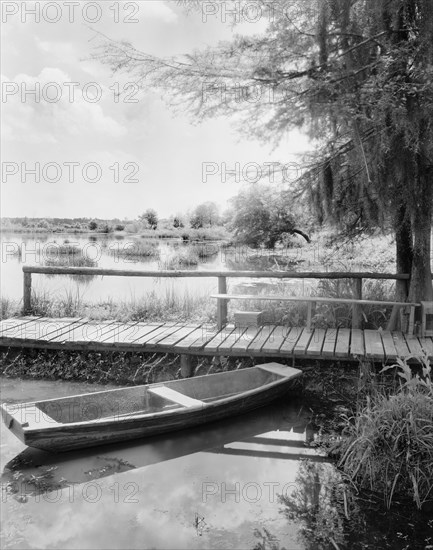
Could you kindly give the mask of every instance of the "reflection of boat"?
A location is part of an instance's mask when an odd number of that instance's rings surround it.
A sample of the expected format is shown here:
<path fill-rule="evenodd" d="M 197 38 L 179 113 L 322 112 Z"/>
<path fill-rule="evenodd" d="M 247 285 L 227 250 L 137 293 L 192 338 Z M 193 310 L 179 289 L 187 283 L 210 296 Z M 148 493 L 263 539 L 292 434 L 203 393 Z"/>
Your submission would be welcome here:
<path fill-rule="evenodd" d="M 196 453 L 233 454 L 234 447 L 249 448 L 249 456 L 255 458 L 274 458 L 295 461 L 303 458 L 322 461 L 326 459 L 317 455 L 315 450 L 307 446 L 310 415 L 303 402 L 295 397 L 289 401 L 280 400 L 259 410 L 255 410 L 243 415 L 167 434 L 147 438 L 140 441 L 132 441 L 78 450 L 57 454 L 28 447 L 12 459 L 4 468 L 1 478 L 3 487 L 18 498 L 26 494 L 39 494 L 103 478 L 109 476 L 183 457 Z"/>
<path fill-rule="evenodd" d="M 27 445 L 49 451 L 64 451 L 138 438 L 185 428 L 241 413 L 263 406 L 286 392 L 294 379 L 301 375 L 301 371 L 274 363 L 270 363 L 247 369 L 135 387 L 111 390 L 37 402 L 2 406 L 2 413 L 6 426 Z"/>

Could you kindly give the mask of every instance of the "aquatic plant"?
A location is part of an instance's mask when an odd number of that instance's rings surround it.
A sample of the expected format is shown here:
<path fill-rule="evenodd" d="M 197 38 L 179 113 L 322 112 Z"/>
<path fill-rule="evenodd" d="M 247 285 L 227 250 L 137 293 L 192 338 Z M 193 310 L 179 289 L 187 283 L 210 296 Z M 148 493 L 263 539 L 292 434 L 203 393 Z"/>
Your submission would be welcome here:
<path fill-rule="evenodd" d="M 183 247 L 180 247 L 172 251 L 171 251 L 162 258 L 160 264 L 160 269 L 167 270 L 174 270 L 179 269 L 186 266 L 194 266 L 198 265 L 200 261 L 200 257 L 198 252 L 196 248 L 192 246 L 187 246 Z"/>
<path fill-rule="evenodd" d="M 431 366 L 427 357 L 420 357 L 418 371 L 413 371 L 407 360 L 398 359 L 397 364 L 385 369 L 396 368 L 401 382 L 396 394 L 389 394 L 382 390 L 367 398 L 365 406 L 353 417 L 347 420 L 347 427 L 343 432 L 343 438 L 339 449 L 340 455 L 339 465 L 359 487 L 381 492 L 389 509 L 397 496 L 410 497 L 420 510 L 425 503 L 433 501 L 433 389 L 431 375 Z"/>
<path fill-rule="evenodd" d="M 45 266 L 54 267 L 97 267 L 97 262 L 87 257 L 80 254 L 77 255 L 73 254 L 65 257 L 49 258 L 44 261 Z"/>
<path fill-rule="evenodd" d="M 138 241 L 139 240 L 130 242 L 122 243 L 121 242 L 121 246 L 110 249 L 111 254 L 117 257 L 120 257 L 130 261 L 137 260 L 140 258 L 159 257 L 159 251 L 158 244 L 154 242 Z"/>

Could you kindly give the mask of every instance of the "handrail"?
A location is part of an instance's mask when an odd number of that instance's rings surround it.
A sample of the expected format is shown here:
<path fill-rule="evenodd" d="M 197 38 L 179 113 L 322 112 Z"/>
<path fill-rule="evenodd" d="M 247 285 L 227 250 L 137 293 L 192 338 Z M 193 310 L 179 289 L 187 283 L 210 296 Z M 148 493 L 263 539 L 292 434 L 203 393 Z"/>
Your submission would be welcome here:
<path fill-rule="evenodd" d="M 340 303 L 352 305 L 354 311 L 356 306 L 365 305 L 376 305 L 393 306 L 398 308 L 403 307 L 409 307 L 410 311 L 407 332 L 409 336 L 413 335 L 415 314 L 415 308 L 422 305 L 416 302 L 403 302 L 376 300 L 350 299 L 344 298 L 334 298 L 315 296 L 279 296 L 275 295 L 271 296 L 261 295 L 212 294 L 210 297 L 215 298 L 219 301 L 240 300 L 275 301 L 285 301 L 289 302 L 300 301 L 307 303 L 307 321 L 306 328 L 309 333 L 311 331 L 312 313 L 317 303 L 327 303 L 332 304 Z M 357 319 L 352 316 L 352 324 Z"/>
<path fill-rule="evenodd" d="M 362 300 L 362 279 L 391 280 L 410 280 L 410 274 L 397 274 L 366 272 L 300 272 L 278 271 L 210 271 L 171 270 L 153 271 L 110 269 L 83 267 L 56 267 L 24 265 L 22 269 L 24 274 L 23 307 L 24 314 L 31 312 L 31 274 L 115 276 L 163 278 L 179 278 L 183 277 L 202 278 L 211 278 L 216 277 L 218 281 L 218 294 L 227 294 L 227 278 L 242 278 L 305 279 L 352 279 L 354 283 L 354 295 L 356 300 Z M 218 328 L 222 328 L 227 322 L 227 300 L 217 299 L 217 322 Z M 362 318 L 360 304 L 353 306 L 352 317 L 352 328 L 360 328 Z"/>
<path fill-rule="evenodd" d="M 365 272 L 315 272 L 261 271 L 204 271 L 172 270 L 150 271 L 105 269 L 101 268 L 81 267 L 56 267 L 24 265 L 22 269 L 24 273 L 79 275 L 125 276 L 142 277 L 216 277 L 242 278 L 246 277 L 259 278 L 274 278 L 283 279 L 287 278 L 302 279 L 306 278 L 317 279 L 341 279 L 345 278 L 356 279 L 370 279 L 409 280 L 410 274 L 396 274 Z"/>

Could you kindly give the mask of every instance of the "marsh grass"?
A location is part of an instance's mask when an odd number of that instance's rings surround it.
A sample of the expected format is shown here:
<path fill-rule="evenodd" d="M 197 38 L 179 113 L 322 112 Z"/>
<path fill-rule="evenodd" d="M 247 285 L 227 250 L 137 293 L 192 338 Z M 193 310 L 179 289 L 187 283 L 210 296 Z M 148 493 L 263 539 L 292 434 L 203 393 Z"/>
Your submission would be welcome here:
<path fill-rule="evenodd" d="M 53 294 L 46 290 L 32 292 L 31 309 L 31 314 L 54 318 L 65 317 L 78 317 L 83 316 L 84 301 L 83 297 L 78 288 L 74 291 L 70 290 L 66 291 L 64 296 L 57 298 L 53 296 Z"/>
<path fill-rule="evenodd" d="M 75 256 L 75 254 L 64 257 L 50 258 L 45 260 L 44 265 L 51 267 L 97 267 L 97 262 L 87 257 L 80 254 Z"/>
<path fill-rule="evenodd" d="M 160 253 L 158 243 L 152 242 L 141 241 L 137 240 L 138 241 L 126 243 L 123 247 L 119 247 L 118 249 L 111 249 L 110 252 L 113 255 L 127 259 L 133 260 L 143 258 L 158 258 Z"/>
<path fill-rule="evenodd" d="M 208 322 L 214 322 L 216 317 L 215 303 L 210 302 L 208 292 L 198 293 L 192 293 L 188 291 L 179 292 L 172 288 L 167 288 L 162 294 L 152 291 L 143 296 L 138 297 L 132 296 L 130 300 L 116 301 L 111 298 L 94 303 L 85 301 L 83 293 L 78 289 L 67 291 L 62 297 L 57 297 L 45 290 L 32 292 L 32 314 L 55 318 L 64 317 L 84 317 L 94 320 L 116 320 L 121 322 L 136 321 L 178 321 L 195 323 Z"/>
<path fill-rule="evenodd" d="M 195 247 L 191 246 L 186 246 L 184 247 L 179 247 L 175 249 L 172 249 L 165 254 L 163 256 L 160 261 L 160 269 L 165 270 L 172 270 L 181 269 L 182 267 L 186 267 L 197 266 L 200 261 L 200 257 L 198 252 Z"/>
<path fill-rule="evenodd" d="M 60 245 L 54 242 L 46 248 L 46 254 L 50 256 L 66 255 L 68 256 L 81 255 L 81 249 L 74 245 L 70 244 L 66 242 Z"/>
<path fill-rule="evenodd" d="M 15 316 L 19 315 L 20 311 L 18 310 L 20 309 L 18 303 L 8 298 L 2 297 L 1 300 L 1 319 L 6 319 Z"/>
<path fill-rule="evenodd" d="M 420 510 L 426 502 L 433 502 L 433 389 L 430 363 L 426 357 L 419 358 L 419 373 L 413 373 L 410 365 L 405 361 L 399 359 L 397 364 L 384 370 L 395 368 L 401 381 L 396 394 L 378 390 L 366 399 L 366 404 L 351 418 L 347 418 L 347 427 L 343 432 L 343 437 L 339 450 L 340 456 L 339 465 L 359 487 L 381 493 L 389 509 L 396 498 L 404 497 L 412 499 Z"/>

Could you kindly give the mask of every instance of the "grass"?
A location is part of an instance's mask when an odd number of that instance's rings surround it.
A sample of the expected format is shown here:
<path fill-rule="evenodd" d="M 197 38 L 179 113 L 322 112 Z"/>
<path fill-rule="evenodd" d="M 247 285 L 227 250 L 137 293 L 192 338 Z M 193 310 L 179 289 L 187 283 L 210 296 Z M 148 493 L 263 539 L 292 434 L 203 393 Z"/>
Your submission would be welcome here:
<path fill-rule="evenodd" d="M 406 361 L 398 360 L 398 364 L 391 368 L 396 368 L 402 382 L 395 395 L 380 391 L 368 398 L 365 406 L 359 410 L 353 418 L 347 420 L 348 425 L 343 434 L 343 438 L 339 448 L 340 458 L 339 465 L 358 487 L 381 493 L 388 509 L 397 498 L 409 496 L 420 510 L 424 504 L 433 502 L 433 391 L 431 367 L 427 358 L 419 358 L 421 369 L 419 374 L 413 374 Z"/>
<path fill-rule="evenodd" d="M 230 309 L 245 311 L 263 311 L 265 323 L 282 324 L 288 326 L 305 326 L 307 318 L 307 303 L 303 302 L 266 301 L 257 299 L 234 302 Z M 324 304 L 317 303 L 312 320 L 312 325 L 317 328 L 350 328 L 352 321 L 352 306 L 345 304 Z M 315 287 L 305 289 L 305 296 L 319 296 L 333 298 L 354 298 L 352 283 L 350 279 L 342 279 L 336 280 L 324 279 L 317 282 Z M 364 328 L 378 329 L 380 327 L 385 328 L 393 307 L 372 305 L 362 307 Z M 389 281 L 373 280 L 363 282 L 363 299 L 378 300 L 393 300 L 393 286 Z M 301 297 L 304 292 L 301 282 L 298 289 L 288 292 L 287 285 L 281 282 L 277 282 L 269 289 L 260 290 L 257 294 L 257 298 L 261 295 L 271 296 L 273 295 Z M 244 290 L 240 294 L 245 294 Z"/>
<path fill-rule="evenodd" d="M 139 298 L 133 297 L 129 300 L 117 301 L 109 299 L 95 303 L 87 302 L 79 291 L 67 291 L 64 296 L 56 297 L 46 291 L 32 292 L 32 309 L 31 314 L 54 318 L 65 317 L 84 317 L 96 320 L 116 320 L 121 322 L 138 321 L 181 321 L 193 323 L 214 322 L 216 315 L 215 304 L 210 300 L 207 292 L 193 294 L 187 291 L 177 293 L 174 288 L 168 288 L 163 294 L 152 291 Z M 9 317 L 19 312 L 12 308 L 8 301 L 4 303 L 5 314 Z"/>
<path fill-rule="evenodd" d="M 158 258 L 160 253 L 157 243 L 153 243 L 137 241 L 128 243 L 123 248 L 121 247 L 115 250 L 110 251 L 113 255 L 127 259 L 149 258 Z"/>
<path fill-rule="evenodd" d="M 5 297 L 1 297 L 1 319 L 6 319 L 14 316 L 18 316 L 20 313 L 20 307 L 17 302 Z"/>
<path fill-rule="evenodd" d="M 46 266 L 53 267 L 97 267 L 97 262 L 87 257 L 80 254 L 79 256 L 73 255 L 65 257 L 53 258 L 46 259 L 44 263 Z"/>
<path fill-rule="evenodd" d="M 78 289 L 74 292 L 68 290 L 63 297 L 58 298 L 54 298 L 48 291 L 32 292 L 31 308 L 31 314 L 33 315 L 56 318 L 63 317 L 79 317 L 83 316 L 83 298 Z"/>
<path fill-rule="evenodd" d="M 200 260 L 199 252 L 195 247 L 191 246 L 184 247 L 180 247 L 176 249 L 172 249 L 163 255 L 160 262 L 160 269 L 165 270 L 174 270 L 179 269 L 186 266 L 186 267 L 195 266 L 199 264 Z"/>
<path fill-rule="evenodd" d="M 70 256 L 81 255 L 81 251 L 79 247 L 72 245 L 68 243 L 64 243 L 60 245 L 56 243 L 51 243 L 51 245 L 46 248 L 47 255 L 52 256 L 65 255 Z"/>
<path fill-rule="evenodd" d="M 151 238 L 157 238 L 161 239 L 166 238 L 180 238 L 185 241 L 206 241 L 225 240 L 231 237 L 225 228 L 220 226 L 199 229 L 185 228 L 157 228 L 156 230 L 150 229 L 143 229 L 133 225 L 125 227 L 134 233 L 139 232 L 141 237 L 146 239 Z"/>

